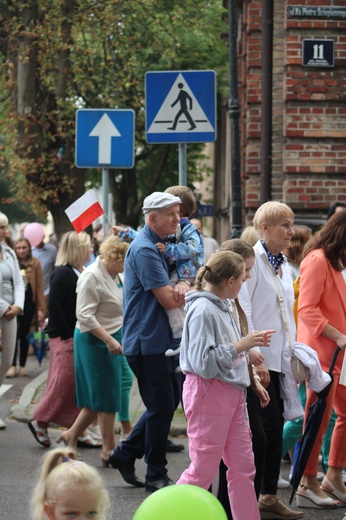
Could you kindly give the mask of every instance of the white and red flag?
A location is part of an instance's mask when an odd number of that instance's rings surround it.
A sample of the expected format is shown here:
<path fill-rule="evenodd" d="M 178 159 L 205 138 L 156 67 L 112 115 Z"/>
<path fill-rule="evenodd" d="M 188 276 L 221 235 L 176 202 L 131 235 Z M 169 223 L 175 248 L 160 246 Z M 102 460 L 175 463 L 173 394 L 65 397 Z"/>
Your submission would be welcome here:
<path fill-rule="evenodd" d="M 66 209 L 65 212 L 76 232 L 78 233 L 82 231 L 86 228 L 99 217 L 105 213 L 103 209 L 99 203 L 93 191 L 89 190 Z"/>

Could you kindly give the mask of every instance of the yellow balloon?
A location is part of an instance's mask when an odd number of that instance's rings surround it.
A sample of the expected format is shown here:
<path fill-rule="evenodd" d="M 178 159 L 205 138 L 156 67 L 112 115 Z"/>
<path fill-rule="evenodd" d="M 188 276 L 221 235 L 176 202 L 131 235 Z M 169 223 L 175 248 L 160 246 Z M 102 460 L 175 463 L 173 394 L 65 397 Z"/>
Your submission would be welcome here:
<path fill-rule="evenodd" d="M 168 486 L 157 491 L 144 500 L 135 513 L 133 520 L 227 520 L 227 516 L 221 504 L 216 497 L 209 492 L 199 487 L 191 485 L 182 484 L 176 485 Z"/>

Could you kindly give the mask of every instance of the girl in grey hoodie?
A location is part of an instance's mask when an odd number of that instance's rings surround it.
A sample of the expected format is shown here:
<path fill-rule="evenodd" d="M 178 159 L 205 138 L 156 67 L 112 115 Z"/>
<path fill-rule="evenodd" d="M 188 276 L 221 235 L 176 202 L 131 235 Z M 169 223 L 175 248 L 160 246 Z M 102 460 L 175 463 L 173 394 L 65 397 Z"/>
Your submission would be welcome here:
<path fill-rule="evenodd" d="M 247 351 L 256 345 L 269 346 L 271 331 L 251 332 L 242 339 L 239 322 L 233 314 L 229 299 L 236 298 L 245 279 L 245 263 L 241 255 L 228 251 L 219 251 L 212 255 L 206 265 L 197 272 L 195 289 L 186 294 L 186 316 L 181 344 L 180 363 L 182 371 L 186 374 L 183 393 L 184 408 L 188 421 L 189 452 L 191 463 L 181 476 L 177 484 L 192 484 L 208 489 L 218 470 L 221 457 L 227 466 L 228 493 L 234 520 L 259 520 L 260 517 L 253 483 L 255 472 L 250 429 L 246 408 L 246 388 L 250 383 Z"/>

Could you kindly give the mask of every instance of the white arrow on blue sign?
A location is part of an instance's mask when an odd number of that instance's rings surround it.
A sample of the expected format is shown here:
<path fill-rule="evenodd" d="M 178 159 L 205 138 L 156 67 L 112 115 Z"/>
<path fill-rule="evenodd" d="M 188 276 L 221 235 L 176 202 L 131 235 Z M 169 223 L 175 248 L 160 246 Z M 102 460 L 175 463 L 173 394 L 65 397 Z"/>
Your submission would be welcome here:
<path fill-rule="evenodd" d="M 216 72 L 210 71 L 171 71 L 147 72 L 145 76 L 146 106 L 146 139 L 148 143 L 178 143 L 201 142 L 211 142 L 216 140 Z"/>
<path fill-rule="evenodd" d="M 94 167 L 109 168 L 132 168 L 134 164 L 134 139 L 135 115 L 133 110 L 121 109 L 81 109 L 76 111 L 76 155 L 75 162 L 77 167 L 84 168 Z"/>

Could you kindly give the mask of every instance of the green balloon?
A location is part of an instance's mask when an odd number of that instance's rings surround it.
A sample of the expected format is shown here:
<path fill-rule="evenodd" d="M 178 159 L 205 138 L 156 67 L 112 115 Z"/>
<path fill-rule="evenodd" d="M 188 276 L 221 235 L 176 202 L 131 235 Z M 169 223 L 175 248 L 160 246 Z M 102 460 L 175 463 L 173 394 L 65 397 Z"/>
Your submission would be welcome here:
<path fill-rule="evenodd" d="M 227 516 L 221 504 L 213 494 L 199 487 L 191 485 L 182 484 L 180 485 L 174 485 L 165 487 L 155 492 L 144 500 L 135 513 L 133 520 L 227 520 Z"/>

